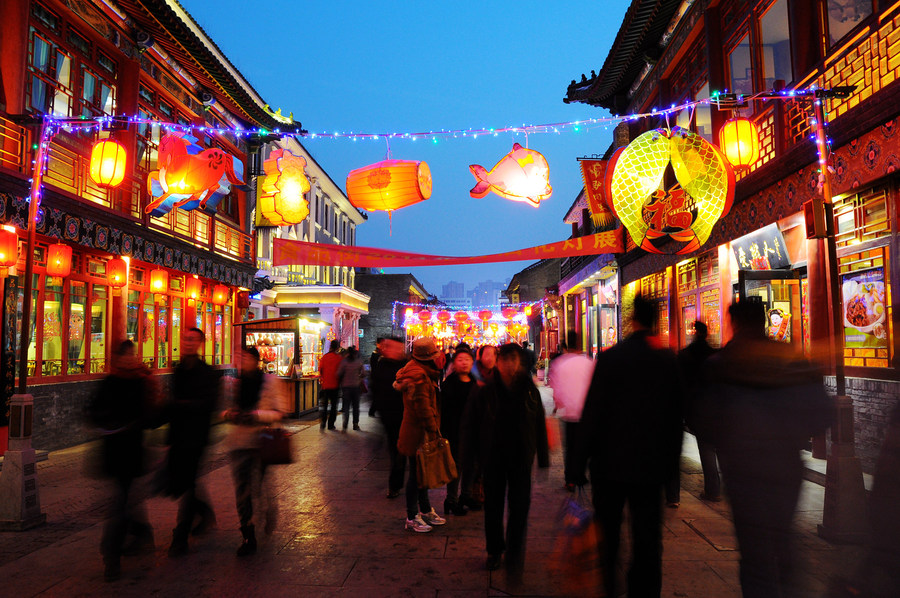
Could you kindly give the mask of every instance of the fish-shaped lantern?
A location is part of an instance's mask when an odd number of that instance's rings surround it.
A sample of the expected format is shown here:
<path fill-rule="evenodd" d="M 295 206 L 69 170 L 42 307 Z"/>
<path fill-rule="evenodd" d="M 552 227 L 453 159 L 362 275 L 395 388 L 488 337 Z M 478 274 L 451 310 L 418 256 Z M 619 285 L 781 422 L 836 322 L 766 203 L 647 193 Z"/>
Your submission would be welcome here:
<path fill-rule="evenodd" d="M 549 198 L 553 191 L 549 183 L 549 168 L 546 158 L 539 152 L 523 147 L 518 143 L 514 143 L 512 151 L 496 164 L 489 172 L 481 165 L 470 165 L 470 170 L 478 182 L 469 194 L 474 198 L 481 198 L 491 191 L 502 197 L 515 201 L 525 202 L 535 207 L 539 206 L 541 200 Z"/>

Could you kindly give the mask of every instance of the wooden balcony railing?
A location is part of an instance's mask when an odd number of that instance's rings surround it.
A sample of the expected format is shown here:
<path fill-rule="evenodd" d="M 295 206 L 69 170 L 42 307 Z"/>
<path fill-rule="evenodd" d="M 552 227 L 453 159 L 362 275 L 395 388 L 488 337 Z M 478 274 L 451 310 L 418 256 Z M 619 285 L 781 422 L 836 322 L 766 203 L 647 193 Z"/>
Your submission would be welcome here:
<path fill-rule="evenodd" d="M 27 148 L 30 142 L 29 130 L 0 116 L 0 167 L 20 173 L 25 173 L 25 165 L 31 161 L 26 159 L 28 154 Z"/>

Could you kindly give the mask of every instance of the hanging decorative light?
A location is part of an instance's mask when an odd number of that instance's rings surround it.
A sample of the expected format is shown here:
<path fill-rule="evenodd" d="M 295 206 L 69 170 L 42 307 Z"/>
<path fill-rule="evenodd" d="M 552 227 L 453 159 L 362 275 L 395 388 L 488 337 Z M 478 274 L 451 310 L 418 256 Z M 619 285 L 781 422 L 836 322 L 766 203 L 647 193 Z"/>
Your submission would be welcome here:
<path fill-rule="evenodd" d="M 310 182 L 305 173 L 306 159 L 301 156 L 296 156 L 287 150 L 278 148 L 272 151 L 269 157 L 263 164 L 265 176 L 261 185 L 257 207 L 259 216 L 276 226 L 296 224 L 304 220 L 309 213 L 309 205 L 304 196 L 311 188 Z"/>
<path fill-rule="evenodd" d="M 49 246 L 47 251 L 46 272 L 47 276 L 65 278 L 71 273 L 72 247 L 61 243 L 57 243 Z"/>
<path fill-rule="evenodd" d="M 505 319 L 509 320 L 518 314 L 518 309 L 511 307 L 503 308 L 501 313 Z"/>
<path fill-rule="evenodd" d="M 195 276 L 191 276 L 186 278 L 185 287 L 185 294 L 187 299 L 192 300 L 196 300 L 200 298 L 202 289 L 202 282 Z"/>
<path fill-rule="evenodd" d="M 525 315 L 529 318 L 532 314 L 532 309 L 533 309 L 531 305 L 527 305 L 524 310 Z"/>
<path fill-rule="evenodd" d="M 109 285 L 115 291 L 124 287 L 128 280 L 128 266 L 125 260 L 120 257 L 114 257 L 107 262 L 106 267 L 107 281 Z"/>
<path fill-rule="evenodd" d="M 441 322 L 446 324 L 451 319 L 451 315 L 448 311 L 442 310 L 437 313 L 437 320 Z"/>
<path fill-rule="evenodd" d="M 467 321 L 469 317 L 468 313 L 464 311 L 457 311 L 453 316 L 457 323 L 461 324 Z"/>
<path fill-rule="evenodd" d="M 370 211 L 386 211 L 390 218 L 393 211 L 428 199 L 432 192 L 432 178 L 429 166 L 425 162 L 401 160 L 385 160 L 350 172 L 346 181 L 347 196 L 353 206 L 359 209 Z"/>
<path fill-rule="evenodd" d="M 227 286 L 219 284 L 214 287 L 213 291 L 212 302 L 216 305 L 225 305 L 228 301 L 230 297 L 230 290 Z"/>
<path fill-rule="evenodd" d="M 759 134 L 755 123 L 746 118 L 731 118 L 721 128 L 719 134 L 719 147 L 735 169 L 747 169 L 759 158 Z"/>
<path fill-rule="evenodd" d="M 16 265 L 18 258 L 18 236 L 15 231 L 11 231 L 5 228 L 0 228 L 0 279 L 4 278 L 8 275 L 8 270 Z"/>
<path fill-rule="evenodd" d="M 127 158 L 126 152 L 123 146 L 114 140 L 108 139 L 96 142 L 92 149 L 89 170 L 90 178 L 101 188 L 114 188 L 121 184 L 124 178 Z"/>
<path fill-rule="evenodd" d="M 429 322 L 431 320 L 432 314 L 429 310 L 422 310 L 418 312 L 418 316 L 419 320 L 423 323 Z"/>
<path fill-rule="evenodd" d="M 150 272 L 150 288 L 153 293 L 165 293 L 168 289 L 168 282 L 169 276 L 167 271 L 160 268 L 156 268 Z"/>
<path fill-rule="evenodd" d="M 478 184 L 469 192 L 472 198 L 483 198 L 491 191 L 507 199 L 524 202 L 537 208 L 541 201 L 550 197 L 553 191 L 549 183 L 549 168 L 546 158 L 539 152 L 523 147 L 518 143 L 514 143 L 512 150 L 489 171 L 479 165 L 470 165 L 470 169 Z"/>
<path fill-rule="evenodd" d="M 489 310 L 482 310 L 477 313 L 479 319 L 486 323 L 493 315 L 493 313 Z"/>

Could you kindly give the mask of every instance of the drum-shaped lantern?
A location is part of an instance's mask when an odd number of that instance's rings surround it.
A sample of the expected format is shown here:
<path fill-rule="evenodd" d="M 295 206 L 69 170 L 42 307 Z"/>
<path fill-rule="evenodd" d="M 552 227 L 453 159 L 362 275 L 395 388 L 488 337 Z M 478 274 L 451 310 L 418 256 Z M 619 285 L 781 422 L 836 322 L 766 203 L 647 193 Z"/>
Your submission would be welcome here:
<path fill-rule="evenodd" d="M 47 276 L 56 277 L 68 277 L 71 271 L 72 253 L 72 247 L 61 243 L 56 243 L 48 247 L 47 251 L 46 272 Z"/>
<path fill-rule="evenodd" d="M 352 205 L 360 209 L 370 211 L 386 211 L 390 214 L 394 210 L 402 208 L 428 199 L 432 192 L 432 179 L 430 169 L 426 162 L 402 160 L 386 160 L 351 171 L 347 178 L 346 185 L 347 195 Z"/>
<path fill-rule="evenodd" d="M 124 179 L 127 155 L 123 146 L 115 141 L 109 139 L 99 141 L 92 147 L 89 169 L 90 176 L 94 183 L 103 188 L 112 188 L 118 186 Z"/>
<path fill-rule="evenodd" d="M 0 227 L 0 278 L 5 277 L 9 268 L 14 267 L 18 260 L 18 235 L 14 232 Z"/>
<path fill-rule="evenodd" d="M 107 281 L 109 285 L 115 290 L 120 289 L 126 285 L 128 280 L 128 266 L 124 259 L 120 257 L 116 257 L 109 260 L 106 265 Z"/>
<path fill-rule="evenodd" d="M 212 302 L 216 305 L 225 305 L 228 301 L 230 297 L 230 290 L 227 286 L 219 284 L 214 287 L 213 291 Z"/>
<path fill-rule="evenodd" d="M 196 300 L 200 298 L 202 290 L 202 282 L 198 277 L 193 276 L 186 279 L 185 288 L 186 297 L 192 300 Z"/>
<path fill-rule="evenodd" d="M 165 293 L 168 289 L 168 273 L 165 269 L 157 268 L 150 272 L 150 285 L 152 293 Z"/>
<path fill-rule="evenodd" d="M 747 169 L 759 158 L 759 134 L 756 126 L 751 120 L 744 118 L 733 118 L 724 123 L 719 133 L 719 146 L 725 156 L 735 169 Z"/>

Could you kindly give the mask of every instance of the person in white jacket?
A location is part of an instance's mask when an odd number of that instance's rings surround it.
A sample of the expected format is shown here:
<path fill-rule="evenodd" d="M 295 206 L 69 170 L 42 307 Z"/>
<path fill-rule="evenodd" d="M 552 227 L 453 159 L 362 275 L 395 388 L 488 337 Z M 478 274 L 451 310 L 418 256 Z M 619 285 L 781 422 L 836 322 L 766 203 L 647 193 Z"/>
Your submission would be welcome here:
<path fill-rule="evenodd" d="M 552 360 L 548 385 L 553 389 L 553 397 L 558 416 L 565 424 L 564 474 L 566 490 L 574 491 L 575 487 L 584 483 L 584 474 L 575 471 L 570 460 L 579 430 L 579 424 L 586 396 L 594 372 L 594 361 L 582 353 L 576 330 L 568 330 L 566 342 L 567 346 L 565 353 Z"/>
<path fill-rule="evenodd" d="M 259 366 L 260 357 L 256 347 L 245 347 L 241 353 L 241 375 L 235 382 L 235 405 L 223 413 L 223 418 L 232 425 L 226 439 L 231 458 L 237 510 L 243 539 L 237 551 L 238 557 L 254 554 L 257 548 L 253 502 L 254 494 L 266 502 L 265 530 L 267 534 L 272 532 L 276 523 L 277 511 L 273 496 L 264 479 L 265 467 L 260 461 L 259 437 L 261 429 L 267 424 L 280 421 L 288 408 L 274 376 L 263 373 Z"/>

